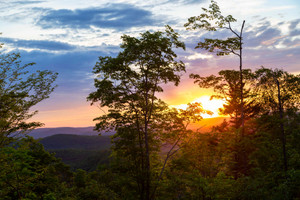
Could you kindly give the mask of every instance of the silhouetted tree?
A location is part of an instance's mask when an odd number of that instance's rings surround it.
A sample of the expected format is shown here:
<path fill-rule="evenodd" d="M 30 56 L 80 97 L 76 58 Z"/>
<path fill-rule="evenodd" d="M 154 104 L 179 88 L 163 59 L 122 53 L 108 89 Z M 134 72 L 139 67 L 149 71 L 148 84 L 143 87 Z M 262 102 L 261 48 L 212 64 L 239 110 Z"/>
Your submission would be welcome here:
<path fill-rule="evenodd" d="M 21 65 L 20 54 L 16 53 L 11 54 L 4 54 L 0 55 L 0 147 L 9 144 L 13 137 L 15 137 L 22 133 L 42 125 L 40 122 L 28 122 L 26 121 L 38 112 L 36 111 L 31 111 L 32 107 L 43 100 L 49 97 L 49 95 L 54 89 L 53 83 L 58 75 L 48 70 L 32 72 L 31 68 L 35 63 L 30 63 Z"/>
<path fill-rule="evenodd" d="M 136 38 L 126 35 L 122 36 L 123 42 L 121 46 L 123 49 L 116 58 L 106 57 L 99 57 L 99 61 L 94 68 L 94 72 L 98 77 L 95 81 L 96 92 L 91 93 L 88 98 L 94 103 L 100 100 L 100 106 L 109 108 L 108 113 L 95 119 L 99 121 L 96 126 L 97 131 L 115 129 L 117 132 L 115 136 L 118 151 L 129 151 L 134 153 L 128 154 L 136 163 L 134 169 L 139 178 L 137 182 L 140 199 L 145 199 L 149 200 L 151 196 L 151 152 L 155 152 L 155 131 L 151 130 L 151 124 L 156 120 L 154 117 L 155 113 L 161 112 L 165 106 L 157 99 L 156 94 L 163 91 L 160 85 L 170 82 L 173 82 L 177 86 L 181 77 L 177 73 L 185 70 L 184 64 L 175 60 L 176 55 L 172 47 L 185 48 L 184 44 L 178 40 L 178 34 L 174 32 L 171 28 L 167 26 L 166 32 L 156 32 L 152 33 L 148 32 L 142 33 L 140 38 Z"/>
<path fill-rule="evenodd" d="M 216 56 L 222 56 L 226 55 L 233 54 L 239 57 L 239 63 L 240 79 L 239 83 L 240 93 L 239 92 L 241 126 L 242 128 L 242 133 L 243 135 L 245 119 L 244 114 L 244 102 L 243 89 L 244 85 L 243 80 L 243 70 L 242 49 L 243 43 L 243 32 L 245 21 L 245 19 L 242 24 L 240 31 L 233 30 L 232 23 L 238 21 L 230 15 L 226 16 L 222 15 L 219 7 L 216 2 L 212 0 L 209 9 L 203 8 L 202 7 L 203 13 L 198 16 L 192 17 L 189 18 L 187 23 L 183 26 L 190 30 L 201 29 L 208 31 L 229 30 L 232 36 L 225 39 L 215 39 L 205 38 L 203 43 L 201 40 L 195 48 L 199 48 L 207 50 L 210 52 L 216 52 Z"/>
<path fill-rule="evenodd" d="M 256 79 L 258 79 L 258 83 L 256 85 L 256 90 L 260 98 L 261 103 L 264 108 L 264 112 L 274 114 L 278 113 L 280 131 L 281 133 L 282 150 L 284 169 L 285 173 L 288 169 L 288 161 L 286 147 L 286 135 L 284 125 L 285 117 L 289 111 L 295 112 L 299 111 L 300 105 L 300 76 L 287 73 L 286 71 L 275 69 L 276 70 L 268 69 L 263 67 L 256 71 Z"/>

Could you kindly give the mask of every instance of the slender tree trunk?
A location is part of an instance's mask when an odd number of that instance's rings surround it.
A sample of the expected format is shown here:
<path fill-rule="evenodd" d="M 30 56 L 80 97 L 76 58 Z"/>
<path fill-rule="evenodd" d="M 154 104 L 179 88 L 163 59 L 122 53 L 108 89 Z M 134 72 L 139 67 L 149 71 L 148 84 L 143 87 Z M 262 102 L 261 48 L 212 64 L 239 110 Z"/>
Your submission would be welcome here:
<path fill-rule="evenodd" d="M 162 166 L 161 171 L 157 181 L 158 182 L 153 188 L 152 193 L 150 197 L 150 199 L 155 199 L 155 196 L 156 190 L 158 186 L 159 181 L 162 179 L 162 176 L 165 169 L 165 167 L 167 163 L 169 158 L 173 156 L 180 148 L 180 147 L 176 149 L 178 150 L 173 151 L 173 150 L 177 145 L 179 142 L 181 138 L 179 137 L 175 143 L 173 144 L 171 148 L 168 152 L 166 157 L 164 161 L 163 168 Z"/>
<path fill-rule="evenodd" d="M 242 49 L 243 43 L 243 32 L 245 21 L 245 19 L 242 24 L 240 32 L 238 36 L 240 45 L 239 48 L 239 54 L 237 54 L 239 57 L 240 63 L 239 67 L 240 75 L 240 121 L 239 128 L 241 128 L 241 133 L 237 135 L 236 148 L 237 148 L 235 154 L 234 158 L 236 162 L 235 170 L 234 174 L 234 178 L 237 179 L 239 175 L 239 173 L 243 173 L 247 166 L 247 157 L 243 144 L 241 147 L 241 142 L 242 142 L 244 138 L 245 128 L 245 124 L 244 103 L 244 97 L 243 90 L 244 86 L 243 79 L 243 56 L 242 52 L 243 48 Z"/>
<path fill-rule="evenodd" d="M 283 117 L 283 111 L 281 99 L 280 89 L 280 85 L 278 80 L 276 78 L 276 81 L 278 92 L 279 111 L 280 115 L 280 123 L 281 135 L 282 143 L 283 155 L 284 167 L 284 171 L 287 172 L 288 168 L 287 163 L 286 146 L 286 139 L 284 130 Z"/>
<path fill-rule="evenodd" d="M 139 145 L 141 152 L 141 163 L 138 180 L 141 188 L 140 189 L 140 199 L 143 200 L 144 200 L 145 188 L 144 171 L 145 171 L 144 168 L 145 170 L 144 163 L 144 158 L 143 143 L 140 129 L 138 121 L 138 118 L 137 120 L 137 124 L 139 136 Z"/>
<path fill-rule="evenodd" d="M 240 102 L 241 109 L 240 107 L 241 111 L 241 116 L 242 136 L 244 135 L 244 122 L 245 124 L 244 115 L 244 108 L 243 91 L 243 86 L 244 88 L 243 81 L 243 76 L 242 69 L 243 71 L 242 64 L 242 35 L 245 22 L 245 20 L 244 20 L 242 25 L 239 40 L 240 38 L 240 51 L 239 55 L 240 61 L 240 98 L 241 104 Z"/>
<path fill-rule="evenodd" d="M 149 105 L 148 96 L 148 79 L 147 74 L 146 72 L 145 81 L 146 90 L 145 97 L 145 108 L 144 125 L 145 142 L 146 164 L 145 162 L 146 166 L 146 195 L 145 199 L 148 200 L 150 200 L 150 156 L 149 149 L 148 132 L 148 103 Z"/>
<path fill-rule="evenodd" d="M 148 135 L 148 130 L 147 132 L 148 126 L 147 128 L 148 124 L 149 123 L 145 122 L 145 141 L 146 157 L 146 200 L 149 200 L 150 198 L 150 159 L 149 152 Z"/>

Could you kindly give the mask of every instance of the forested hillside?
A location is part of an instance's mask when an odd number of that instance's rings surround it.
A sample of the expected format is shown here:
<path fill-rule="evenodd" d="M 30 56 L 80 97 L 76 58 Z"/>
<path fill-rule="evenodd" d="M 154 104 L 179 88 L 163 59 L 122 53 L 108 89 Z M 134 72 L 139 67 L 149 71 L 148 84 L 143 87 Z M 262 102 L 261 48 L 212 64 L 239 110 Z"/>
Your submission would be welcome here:
<path fill-rule="evenodd" d="M 76 135 L 62 134 L 59 134 L 51 136 L 39 140 L 39 142 L 43 145 L 45 149 L 57 149 L 55 150 L 64 149 L 73 149 L 92 150 L 100 150 L 109 149 L 111 145 L 110 144 L 110 137 L 108 136 L 94 136 Z"/>
<path fill-rule="evenodd" d="M 57 134 L 39 140 L 39 143 L 41 143 L 47 151 L 54 154 L 56 158 L 61 158 L 62 162 L 70 166 L 73 171 L 79 169 L 83 169 L 89 171 L 97 170 L 97 166 L 109 163 L 109 159 L 111 143 L 109 136 L 89 136 L 65 134 Z"/>

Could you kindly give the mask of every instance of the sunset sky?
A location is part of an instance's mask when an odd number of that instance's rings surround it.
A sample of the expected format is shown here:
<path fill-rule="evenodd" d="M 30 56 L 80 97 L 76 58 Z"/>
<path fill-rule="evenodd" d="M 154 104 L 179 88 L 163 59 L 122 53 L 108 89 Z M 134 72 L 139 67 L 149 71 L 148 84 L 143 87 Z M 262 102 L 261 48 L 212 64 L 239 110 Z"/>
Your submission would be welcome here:
<path fill-rule="evenodd" d="M 24 63 L 33 62 L 37 63 L 34 68 L 41 70 L 47 69 L 60 73 L 56 82 L 58 86 L 49 99 L 44 101 L 34 108 L 40 111 L 33 119 L 45 123 L 45 127 L 51 127 L 70 126 L 75 127 L 92 126 L 96 123 L 91 120 L 102 113 L 100 109 L 86 101 L 88 94 L 94 90 L 92 69 L 97 60 L 98 56 L 116 56 L 120 49 L 121 36 L 125 34 L 136 36 L 145 31 L 164 30 L 164 25 L 169 25 L 179 32 L 187 47 L 186 51 L 176 51 L 179 59 L 186 64 L 187 73 L 182 75 L 181 84 L 177 87 L 170 84 L 164 86 L 165 92 L 159 96 L 170 105 L 180 105 L 194 101 L 202 96 L 209 96 L 212 91 L 198 88 L 188 76 L 191 73 L 197 73 L 203 76 L 213 74 L 223 69 L 238 69 L 239 64 L 237 56 L 217 57 L 203 50 L 194 49 L 198 41 L 206 37 L 225 37 L 227 32 L 222 32 L 213 34 L 202 31 L 187 31 L 183 26 L 189 17 L 199 15 L 202 7 L 207 7 L 210 2 L 205 0 L 150 0 L 146 1 L 130 0 L 117 0 L 113 1 L 101 0 L 0 0 L 0 33 L 1 31 L 0 42 L 5 44 L 1 51 L 8 52 L 20 52 Z M 246 20 L 244 39 L 244 67 L 255 70 L 261 66 L 283 69 L 291 73 L 300 74 L 300 0 L 217 0 L 221 10 L 224 15 L 232 14 L 238 21 L 233 28 L 240 29 L 242 20 Z"/>

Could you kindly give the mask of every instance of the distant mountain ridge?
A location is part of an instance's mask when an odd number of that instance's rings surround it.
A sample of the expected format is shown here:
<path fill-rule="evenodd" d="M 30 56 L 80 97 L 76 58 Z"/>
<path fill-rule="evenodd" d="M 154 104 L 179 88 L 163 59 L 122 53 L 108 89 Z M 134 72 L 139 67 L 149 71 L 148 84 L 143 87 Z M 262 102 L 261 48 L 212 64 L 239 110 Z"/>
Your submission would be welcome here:
<path fill-rule="evenodd" d="M 41 128 L 31 131 L 28 135 L 40 140 L 39 141 L 45 148 L 47 150 L 55 154 L 56 157 L 61 158 L 63 162 L 71 166 L 73 170 L 79 169 L 83 169 L 88 171 L 92 171 L 96 169 L 99 164 L 108 164 L 109 162 L 110 148 L 112 144 L 109 135 L 115 134 L 113 132 L 107 133 L 102 134 L 102 136 L 98 136 L 98 132 L 93 130 L 93 127 L 83 127 L 79 128 L 69 127 L 61 127 L 57 128 Z M 191 124 L 189 128 L 196 130 L 200 129 L 201 132 L 205 132 L 210 130 L 212 126 L 218 125 L 228 118 L 222 117 L 216 118 L 209 118 L 201 120 L 200 122 Z"/>
<path fill-rule="evenodd" d="M 94 127 L 58 127 L 56 128 L 40 128 L 32 130 L 28 135 L 31 136 L 36 139 L 43 138 L 59 134 L 76 135 L 95 136 L 99 134 L 99 132 L 95 131 L 94 132 Z M 200 128 L 201 131 L 209 131 L 209 129 L 213 126 L 221 124 L 226 118 L 226 120 L 230 119 L 227 117 L 217 117 L 215 118 L 209 118 L 203 119 L 199 122 L 191 124 L 190 128 L 195 130 Z M 101 134 L 103 135 L 112 135 L 115 133 L 113 132 L 108 132 L 106 133 Z"/>
<path fill-rule="evenodd" d="M 79 128 L 71 127 L 59 127 L 57 128 L 40 128 L 32 130 L 28 135 L 36 139 L 43 138 L 59 134 L 76 135 L 95 136 L 99 134 L 99 132 L 95 131 L 94 132 L 94 127 L 77 127 Z M 104 135 L 112 135 L 113 133 L 114 132 L 110 132 L 103 134 Z"/>

